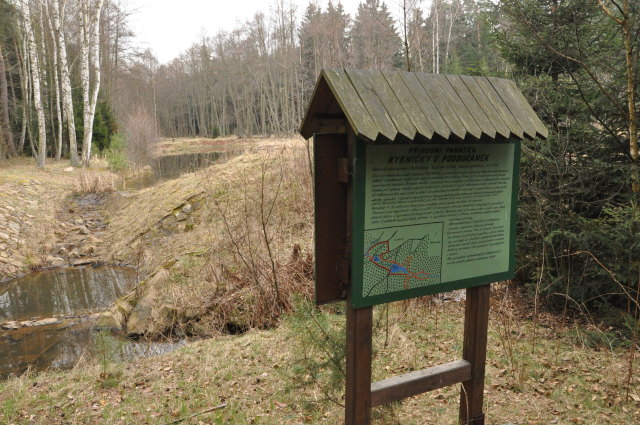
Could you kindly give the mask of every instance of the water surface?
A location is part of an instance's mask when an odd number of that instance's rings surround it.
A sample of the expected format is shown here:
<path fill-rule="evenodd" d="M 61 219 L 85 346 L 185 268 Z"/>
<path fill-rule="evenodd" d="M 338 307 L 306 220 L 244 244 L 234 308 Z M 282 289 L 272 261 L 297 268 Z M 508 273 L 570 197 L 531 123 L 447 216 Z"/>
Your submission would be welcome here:
<path fill-rule="evenodd" d="M 110 362 L 131 360 L 143 356 L 156 355 L 173 350 L 184 343 L 168 342 L 164 343 L 128 340 L 119 334 L 95 333 L 95 314 L 109 307 L 117 298 L 134 287 L 136 274 L 133 269 L 123 267 L 101 266 L 102 267 L 65 268 L 35 272 L 29 274 L 22 278 L 0 285 L 0 323 L 16 322 L 20 329 L 13 330 L 0 330 L 0 379 L 24 373 L 28 368 L 38 371 L 49 369 L 70 369 L 82 358 L 107 356 Z M 32 321 L 53 318 L 53 324 L 44 326 L 33 326 Z"/>
<path fill-rule="evenodd" d="M 32 319 L 83 314 L 103 310 L 107 308 L 120 296 L 133 287 L 135 283 L 135 272 L 132 268 L 104 266 L 101 267 L 64 268 L 33 272 L 21 278 L 0 286 L 0 322 Z"/>
<path fill-rule="evenodd" d="M 164 181 L 177 178 L 184 174 L 193 172 L 203 168 L 209 167 L 219 160 L 238 155 L 238 152 L 226 152 L 212 152 L 166 155 L 154 158 L 150 164 L 151 168 L 150 172 L 127 179 L 126 180 L 126 189 L 139 189 L 149 187 Z"/>

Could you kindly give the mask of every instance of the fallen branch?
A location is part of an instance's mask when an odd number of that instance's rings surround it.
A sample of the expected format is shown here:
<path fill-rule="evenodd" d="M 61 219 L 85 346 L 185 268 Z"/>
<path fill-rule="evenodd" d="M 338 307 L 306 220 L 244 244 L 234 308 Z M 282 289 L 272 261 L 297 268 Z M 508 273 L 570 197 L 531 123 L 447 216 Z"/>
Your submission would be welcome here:
<path fill-rule="evenodd" d="M 165 425 L 172 425 L 180 423 L 184 421 L 201 415 L 207 413 L 227 407 L 227 403 L 223 403 L 219 405 L 196 413 L 189 416 L 178 419 L 171 422 L 166 423 Z"/>

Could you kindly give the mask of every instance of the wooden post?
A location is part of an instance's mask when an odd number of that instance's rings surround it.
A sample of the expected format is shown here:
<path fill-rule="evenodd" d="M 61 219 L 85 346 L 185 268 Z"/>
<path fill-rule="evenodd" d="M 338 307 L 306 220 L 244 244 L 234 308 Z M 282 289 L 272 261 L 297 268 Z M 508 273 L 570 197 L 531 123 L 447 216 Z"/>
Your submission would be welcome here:
<path fill-rule="evenodd" d="M 462 383 L 459 420 L 462 425 L 484 425 L 483 400 L 486 355 L 490 289 L 490 284 L 467 288 L 466 295 L 463 353 L 463 359 L 471 363 L 471 379 Z"/>
<path fill-rule="evenodd" d="M 373 307 L 368 307 L 357 309 L 351 307 L 350 298 L 347 302 L 346 359 L 346 382 L 345 405 L 345 425 L 371 425 L 371 374 L 372 352 L 372 317 Z"/>
<path fill-rule="evenodd" d="M 345 400 L 345 425 L 371 425 L 371 383 L 373 307 L 368 307 L 356 309 L 352 308 L 351 291 L 348 291 L 346 303 L 346 377 Z M 354 171 L 349 164 L 353 164 L 356 139 L 353 129 L 349 129 L 347 137 L 347 147 L 348 155 L 347 170 L 349 183 L 347 187 L 347 236 L 346 263 L 350 264 L 352 242 L 351 238 L 353 226 L 352 219 L 353 181 L 349 175 Z M 350 275 L 347 268 L 344 272 L 350 283 Z"/>

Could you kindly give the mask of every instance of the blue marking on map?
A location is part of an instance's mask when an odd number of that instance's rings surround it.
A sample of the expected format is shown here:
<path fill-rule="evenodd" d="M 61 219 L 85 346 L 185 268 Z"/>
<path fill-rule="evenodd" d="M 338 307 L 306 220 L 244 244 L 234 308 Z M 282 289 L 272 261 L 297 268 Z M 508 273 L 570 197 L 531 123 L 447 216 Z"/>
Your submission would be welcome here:
<path fill-rule="evenodd" d="M 374 256 L 373 259 L 375 262 L 380 262 L 380 257 L 378 256 Z"/>
<path fill-rule="evenodd" d="M 392 264 L 390 272 L 393 273 L 402 273 L 406 274 L 407 273 L 407 269 L 404 267 L 400 266 L 396 264 Z"/>

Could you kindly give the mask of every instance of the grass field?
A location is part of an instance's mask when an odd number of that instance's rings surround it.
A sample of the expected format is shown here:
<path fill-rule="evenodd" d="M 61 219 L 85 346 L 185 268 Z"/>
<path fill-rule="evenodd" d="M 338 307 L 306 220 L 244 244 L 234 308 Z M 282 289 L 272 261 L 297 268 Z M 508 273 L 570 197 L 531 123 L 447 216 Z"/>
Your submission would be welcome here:
<path fill-rule="evenodd" d="M 264 331 L 254 330 L 240 336 L 222 336 L 198 341 L 167 355 L 139 360 L 132 364 L 85 362 L 69 372 L 53 372 L 23 377 L 0 383 L 0 424 L 165 424 L 225 404 L 222 408 L 183 421 L 189 424 L 339 424 L 342 416 L 340 379 L 332 383 L 332 375 L 340 377 L 340 369 L 326 366 L 329 357 L 323 337 L 330 336 L 339 346 L 345 319 L 338 306 L 318 311 L 303 302 L 278 328 Z M 542 314 L 535 320 L 529 318 L 519 300 L 501 289 L 494 294 L 492 300 L 485 399 L 486 424 L 504 425 L 509 424 L 599 424 L 632 425 L 640 423 L 640 382 L 637 375 L 627 387 L 627 351 L 602 347 L 587 348 L 587 332 L 576 325 L 559 325 L 557 317 Z M 376 308 L 374 380 L 458 359 L 461 351 L 463 302 L 441 303 L 424 300 L 391 304 L 388 317 L 384 307 Z M 460 387 L 456 386 L 415 397 L 385 408 L 375 409 L 375 424 L 456 424 Z"/>

